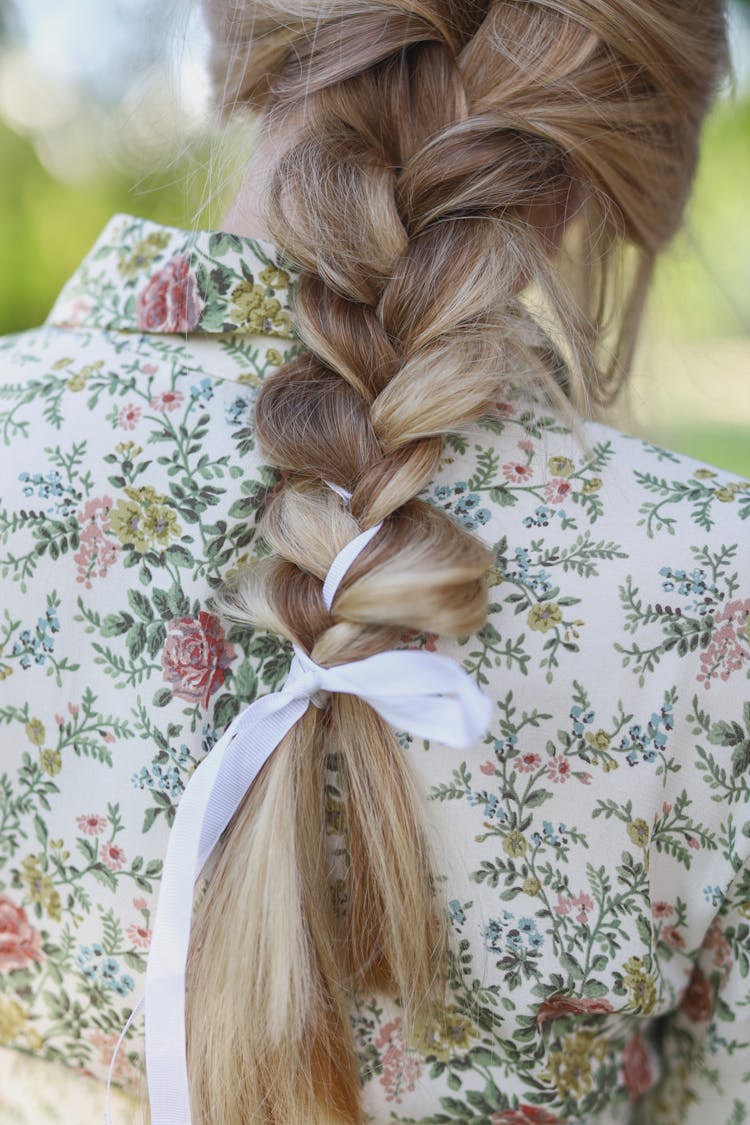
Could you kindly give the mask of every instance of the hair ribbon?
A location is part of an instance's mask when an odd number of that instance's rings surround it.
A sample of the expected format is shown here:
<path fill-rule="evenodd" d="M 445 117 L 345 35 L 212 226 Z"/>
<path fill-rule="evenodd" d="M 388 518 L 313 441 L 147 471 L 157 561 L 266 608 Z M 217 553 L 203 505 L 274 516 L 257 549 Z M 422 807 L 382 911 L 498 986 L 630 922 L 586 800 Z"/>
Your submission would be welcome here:
<path fill-rule="evenodd" d="M 266 760 L 302 715 L 319 691 L 352 694 L 366 702 L 392 727 L 463 750 L 487 731 L 492 703 L 455 659 L 423 650 L 393 650 L 329 668 L 321 667 L 296 646 L 286 681 L 280 690 L 261 696 L 240 713 L 192 775 L 181 797 L 168 843 L 146 971 L 145 991 L 121 1032 L 110 1063 L 106 1094 L 105 1123 L 111 1125 L 110 1090 L 116 1057 L 128 1029 L 145 1004 L 145 1054 L 152 1125 L 191 1125 L 186 1046 L 185 979 L 195 884 L 220 837 Z M 323 587 L 324 604 L 330 609 L 337 589 L 348 568 L 382 526 L 378 524 L 352 539 L 333 560 Z"/>

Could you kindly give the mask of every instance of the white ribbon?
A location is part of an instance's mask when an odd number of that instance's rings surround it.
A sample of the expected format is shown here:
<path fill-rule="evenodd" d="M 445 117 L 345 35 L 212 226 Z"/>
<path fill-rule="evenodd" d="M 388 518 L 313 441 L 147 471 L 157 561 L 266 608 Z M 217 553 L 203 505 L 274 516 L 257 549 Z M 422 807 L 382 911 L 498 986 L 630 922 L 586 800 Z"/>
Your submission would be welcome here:
<path fill-rule="evenodd" d="M 282 690 L 261 697 L 239 714 L 192 776 L 180 800 L 168 844 L 146 972 L 145 995 L 136 1006 L 121 1033 L 110 1064 L 105 1113 L 105 1125 L 111 1125 L 110 1086 L 117 1053 L 127 1031 L 146 1001 L 146 1062 L 152 1125 L 191 1125 L 186 1049 L 185 1008 L 185 978 L 195 882 L 219 839 L 265 761 L 306 710 L 318 691 L 337 692 L 358 696 L 395 728 L 463 750 L 484 734 L 490 722 L 491 702 L 456 661 L 443 655 L 419 650 L 394 650 L 330 668 L 322 668 L 296 647 L 288 676 Z M 376 529 L 370 528 L 350 542 L 332 564 L 330 573 L 337 569 L 336 586 L 347 568 L 371 539 Z M 335 593 L 335 585 L 326 598 L 328 606 Z M 347 565 L 338 564 L 343 554 Z"/>

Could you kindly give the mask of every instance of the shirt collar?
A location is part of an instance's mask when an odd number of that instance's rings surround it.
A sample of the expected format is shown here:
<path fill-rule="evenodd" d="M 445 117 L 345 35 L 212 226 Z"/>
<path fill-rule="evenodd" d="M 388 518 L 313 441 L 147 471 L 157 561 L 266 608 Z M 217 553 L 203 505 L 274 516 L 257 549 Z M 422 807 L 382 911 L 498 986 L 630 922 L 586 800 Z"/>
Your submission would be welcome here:
<path fill-rule="evenodd" d="M 65 285 L 48 318 L 48 324 L 63 327 L 88 327 L 160 334 L 261 334 L 290 339 L 294 337 L 289 303 L 295 275 L 294 270 L 282 260 L 271 243 L 219 232 L 181 230 L 120 213 L 112 218 L 72 278 Z"/>

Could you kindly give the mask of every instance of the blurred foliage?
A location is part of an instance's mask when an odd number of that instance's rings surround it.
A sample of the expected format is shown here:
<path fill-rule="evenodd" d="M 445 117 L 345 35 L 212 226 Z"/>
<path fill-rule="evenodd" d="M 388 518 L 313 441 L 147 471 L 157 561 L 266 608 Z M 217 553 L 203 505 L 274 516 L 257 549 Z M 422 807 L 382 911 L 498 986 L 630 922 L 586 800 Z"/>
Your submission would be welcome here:
<path fill-rule="evenodd" d="M 182 162 L 133 184 L 133 175 L 109 170 L 94 181 L 65 185 L 49 175 L 41 164 L 31 142 L 0 122 L 0 165 L 4 171 L 0 181 L 0 334 L 18 331 L 43 322 L 64 281 L 71 275 L 110 217 L 118 211 L 132 212 L 171 225 L 192 227 L 194 213 L 202 201 L 205 184 L 199 159 L 185 157 Z"/>
<path fill-rule="evenodd" d="M 189 152 L 163 171 L 139 178 L 132 172 L 105 170 L 94 180 L 69 185 L 56 180 L 42 166 L 31 140 L 0 123 L 0 159 L 4 173 L 0 180 L 0 335 L 42 323 L 64 281 L 71 275 L 112 214 L 122 210 L 172 225 L 193 228 L 209 190 L 205 171 L 212 163 L 206 150 Z M 750 368 L 750 226 L 747 203 L 750 178 L 750 94 L 748 90 L 739 100 L 719 103 L 704 130 L 701 161 L 686 225 L 658 267 L 646 318 L 647 332 L 675 342 L 675 350 L 689 351 L 689 338 L 746 340 Z M 670 425 L 666 433 L 657 421 L 638 427 L 677 449 L 750 477 L 750 442 L 746 428 L 750 413 L 750 371 L 746 401 L 727 403 L 727 427 L 705 425 L 700 417 L 688 425 Z"/>
<path fill-rule="evenodd" d="M 750 95 L 750 91 L 738 100 L 719 102 L 703 132 L 699 166 L 685 225 L 658 266 L 651 308 L 659 307 L 660 332 L 666 335 L 702 337 L 750 336 L 750 227 L 748 208 L 748 185 L 750 181 Z"/>
<path fill-rule="evenodd" d="M 187 154 L 167 169 L 138 179 L 134 174 L 105 170 L 96 180 L 70 185 L 58 182 L 44 170 L 29 139 L 0 124 L 0 160 L 4 173 L 0 181 L 0 258 L 0 333 L 17 331 L 43 320 L 63 282 L 71 274 L 109 217 L 117 211 L 127 211 L 174 225 L 190 227 L 206 193 L 203 153 Z M 652 305 L 658 312 L 660 333 L 678 336 L 750 336 L 750 225 L 748 221 L 747 186 L 750 182 L 750 92 L 739 101 L 720 103 L 704 130 L 701 161 L 686 225 L 657 269 Z"/>

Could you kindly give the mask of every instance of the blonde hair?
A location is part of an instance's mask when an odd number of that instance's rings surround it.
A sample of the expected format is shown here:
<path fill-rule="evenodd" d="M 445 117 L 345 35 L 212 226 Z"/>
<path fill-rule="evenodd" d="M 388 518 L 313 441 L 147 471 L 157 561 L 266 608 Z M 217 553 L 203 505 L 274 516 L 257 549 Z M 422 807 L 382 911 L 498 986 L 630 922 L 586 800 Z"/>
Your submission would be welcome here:
<path fill-rule="evenodd" d="M 293 121 L 290 139 L 271 171 L 264 212 L 273 239 L 300 271 L 293 304 L 297 331 L 307 350 L 266 380 L 257 399 L 256 428 L 266 459 L 286 475 L 262 522 L 272 555 L 224 591 L 224 610 L 238 621 L 285 635 L 327 666 L 394 647 L 406 631 L 469 635 L 485 622 L 487 550 L 445 514 L 416 497 L 436 469 L 444 432 L 468 426 L 487 412 L 509 382 L 581 400 L 606 401 L 627 372 L 653 261 L 680 224 L 696 161 L 699 126 L 727 61 L 723 6 L 700 0 L 205 0 L 213 32 L 215 80 L 225 109 L 240 105 L 263 111 L 262 128 L 270 137 Z M 188 970 L 188 1054 L 195 1125 L 359 1125 L 365 1120 L 349 1013 L 354 993 L 384 992 L 400 999 L 409 1035 L 444 1004 L 450 944 L 424 817 L 403 750 L 385 723 L 357 698 L 332 697 L 324 708 L 311 707 L 266 764 L 222 840 L 210 881 L 196 911 Z M 336 553 L 353 536 L 381 519 L 385 526 L 348 572 L 329 613 L 322 602 L 321 583 Z M 346 863 L 343 892 L 333 899 L 325 805 L 332 769 L 340 788 Z M 532 285 L 555 316 L 567 365 L 521 299 Z M 617 252 L 626 245 L 634 261 L 620 307 L 612 309 Z M 555 231 L 563 218 L 569 223 L 567 261 L 558 260 Z M 606 364 L 599 345 L 614 325 L 615 345 Z M 325 480 L 352 491 L 348 511 Z"/>

